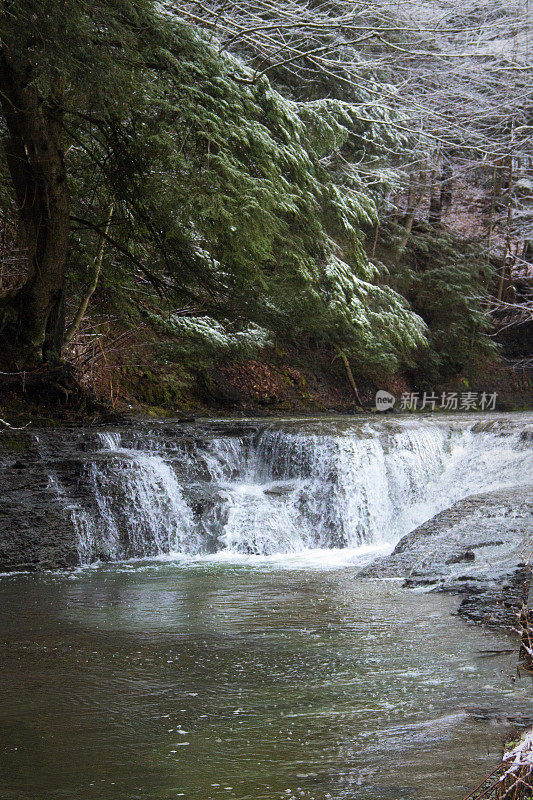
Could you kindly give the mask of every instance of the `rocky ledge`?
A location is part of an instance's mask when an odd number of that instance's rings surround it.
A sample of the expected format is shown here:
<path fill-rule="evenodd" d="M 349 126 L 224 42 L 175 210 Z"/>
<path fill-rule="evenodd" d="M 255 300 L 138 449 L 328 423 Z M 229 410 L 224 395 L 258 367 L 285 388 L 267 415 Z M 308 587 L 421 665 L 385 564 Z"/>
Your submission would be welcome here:
<path fill-rule="evenodd" d="M 516 616 L 523 603 L 527 602 L 531 584 L 531 558 L 533 554 L 533 493 L 530 486 L 519 486 L 514 488 L 475 495 L 460 501 L 421 525 L 402 539 L 391 554 L 372 563 L 361 572 L 360 576 L 370 578 L 403 578 L 405 587 L 419 590 L 451 592 L 461 595 L 459 614 L 473 621 L 505 627 L 516 624 Z"/>

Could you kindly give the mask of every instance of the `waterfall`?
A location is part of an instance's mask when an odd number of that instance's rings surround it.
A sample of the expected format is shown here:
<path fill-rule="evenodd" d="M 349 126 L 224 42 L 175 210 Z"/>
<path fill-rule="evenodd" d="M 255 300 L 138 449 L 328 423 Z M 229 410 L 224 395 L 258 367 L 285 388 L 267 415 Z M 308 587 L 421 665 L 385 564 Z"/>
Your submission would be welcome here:
<path fill-rule="evenodd" d="M 376 419 L 359 422 L 320 421 L 253 424 L 234 435 L 205 427 L 186 434 L 167 423 L 162 429 L 100 433 L 98 449 L 88 461 L 83 477 L 85 501 L 72 504 L 71 512 L 78 536 L 80 563 L 172 554 L 196 555 L 222 552 L 265 556 L 328 548 L 356 548 L 366 545 L 394 544 L 403 534 L 456 501 L 474 493 L 520 485 L 533 473 L 533 449 L 522 424 L 495 423 Z"/>
<path fill-rule="evenodd" d="M 111 559 L 157 555 L 163 553 L 183 551 L 195 552 L 201 548 L 194 525 L 194 515 L 186 501 L 174 470 L 159 454 L 141 449 L 121 447 L 120 434 L 101 434 L 101 443 L 111 457 L 103 462 L 95 462 L 91 464 L 88 477 L 97 503 L 100 534 L 104 554 Z"/>

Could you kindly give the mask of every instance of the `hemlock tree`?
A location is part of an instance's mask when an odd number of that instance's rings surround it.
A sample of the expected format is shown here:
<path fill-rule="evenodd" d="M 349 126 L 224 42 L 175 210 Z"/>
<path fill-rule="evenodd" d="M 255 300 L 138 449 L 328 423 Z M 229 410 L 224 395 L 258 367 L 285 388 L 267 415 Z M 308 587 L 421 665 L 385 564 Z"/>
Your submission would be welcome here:
<path fill-rule="evenodd" d="M 495 194 L 510 180 L 519 184 L 531 162 L 531 66 L 528 60 L 529 9 L 527 0 L 447 0 L 441 4 L 426 0 L 348 0 L 319 4 L 288 0 L 273 4 L 267 0 L 236 0 L 230 4 L 216 0 L 166 0 L 167 5 L 214 33 L 223 49 L 238 50 L 254 68 L 254 76 L 266 74 L 298 95 L 316 91 L 348 100 L 357 110 L 358 121 L 367 120 L 371 140 L 387 137 L 390 128 L 409 136 L 410 148 L 388 147 L 390 167 L 396 166 L 405 190 L 390 199 L 402 199 L 409 190 L 409 202 L 405 220 L 407 239 L 417 205 L 429 203 L 430 222 L 440 224 L 443 208 L 450 204 L 453 177 L 472 184 L 479 180 L 480 172 L 494 173 Z M 520 186 L 508 203 L 508 209 L 517 202 Z"/>
<path fill-rule="evenodd" d="M 347 0 L 319 4 L 288 0 L 274 4 L 267 0 L 235 0 L 231 3 L 215 0 L 166 0 L 167 6 L 210 31 L 222 49 L 239 52 L 252 69 L 254 80 L 266 75 L 292 97 L 328 95 L 345 100 L 351 105 L 360 146 L 350 153 L 344 148 L 337 182 L 351 164 L 378 204 L 380 217 L 370 250 L 384 258 L 388 283 L 409 299 L 429 324 L 434 380 L 466 365 L 471 350 L 473 360 L 491 357 L 486 333 L 491 303 L 479 303 L 479 293 L 496 293 L 501 303 L 507 281 L 529 267 L 531 216 L 531 68 L 528 58 L 529 10 L 527 0 L 447 0 L 441 4 L 426 0 Z M 446 239 L 446 213 L 455 190 L 487 195 L 487 212 L 479 210 L 476 235 L 483 238 L 484 251 L 474 246 L 475 255 L 468 264 L 458 237 Z M 420 276 L 412 268 L 423 248 L 438 255 L 437 261 Z M 456 313 L 437 314 L 431 307 L 436 295 L 439 307 L 463 311 L 463 324 Z M 490 263 L 496 254 L 503 261 L 499 279 L 495 281 Z M 417 224 L 425 215 L 430 225 Z M 443 346 L 451 357 L 441 357 Z M 460 357 L 452 357 L 459 345 Z M 397 229 L 391 240 L 389 228 Z"/>
<path fill-rule="evenodd" d="M 361 228 L 373 221 L 374 206 L 355 167 L 338 173 L 342 153 L 359 151 L 357 109 L 343 101 L 298 102 L 284 98 L 271 87 L 265 75 L 258 81 L 239 59 L 223 54 L 202 34 L 160 12 L 148 1 L 98 0 L 86 7 L 72 0 L 6 2 L 0 24 L 0 89 L 5 131 L 5 157 L 19 214 L 19 237 L 27 261 L 23 279 L 0 295 L 1 327 L 13 350 L 13 361 L 20 366 L 60 357 L 65 334 L 64 315 L 65 291 L 80 296 L 82 313 L 100 272 L 109 294 L 131 314 L 141 313 L 179 336 L 184 327 L 175 324 L 174 312 L 186 303 L 195 318 L 213 319 L 214 332 L 223 319 L 244 330 L 252 322 L 270 330 L 318 336 L 335 347 L 358 354 L 370 364 L 401 358 L 424 339 L 423 324 L 394 291 L 375 285 L 376 272 L 363 253 Z"/>

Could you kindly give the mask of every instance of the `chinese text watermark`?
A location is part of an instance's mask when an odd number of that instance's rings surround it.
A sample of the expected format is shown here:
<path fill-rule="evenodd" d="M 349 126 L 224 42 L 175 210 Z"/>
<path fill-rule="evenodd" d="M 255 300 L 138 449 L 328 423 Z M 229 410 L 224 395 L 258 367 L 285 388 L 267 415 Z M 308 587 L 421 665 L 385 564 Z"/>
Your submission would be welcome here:
<path fill-rule="evenodd" d="M 467 391 L 463 392 L 450 392 L 438 393 L 432 392 L 405 392 L 401 394 L 398 410 L 413 411 L 418 410 L 467 411 L 486 411 L 495 410 L 497 398 L 497 393 Z M 392 394 L 380 389 L 376 394 L 375 403 L 377 411 L 385 411 L 394 407 L 396 399 Z"/>

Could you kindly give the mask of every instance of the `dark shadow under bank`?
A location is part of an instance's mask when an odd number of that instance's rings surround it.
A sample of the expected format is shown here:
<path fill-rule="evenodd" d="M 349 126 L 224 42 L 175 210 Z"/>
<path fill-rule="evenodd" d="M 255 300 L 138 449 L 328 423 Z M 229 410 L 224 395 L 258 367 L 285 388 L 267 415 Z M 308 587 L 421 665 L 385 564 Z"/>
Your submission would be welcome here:
<path fill-rule="evenodd" d="M 399 374 L 370 378 L 357 374 L 357 364 L 351 364 L 358 391 L 357 399 L 340 359 L 319 359 L 298 351 L 278 353 L 274 350 L 248 360 L 224 360 L 202 368 L 187 364 L 145 363 L 132 367 L 127 361 L 115 364 L 109 363 L 98 381 L 96 375 L 89 380 L 72 364 L 45 365 L 28 371 L 10 372 L 0 356 L 0 417 L 12 425 L 23 425 L 29 421 L 48 422 L 76 420 L 82 422 L 140 415 L 154 417 L 196 416 L 200 417 L 235 416 L 273 417 L 286 414 L 297 415 L 328 413 L 356 414 L 375 411 L 375 397 L 378 390 L 390 391 L 396 399 L 396 412 L 400 409 L 403 392 L 435 392 L 439 399 L 443 392 L 478 392 L 497 393 L 496 411 L 519 411 L 533 408 L 533 384 L 530 374 L 508 368 L 503 362 L 496 362 L 476 378 L 468 381 L 458 376 L 442 386 L 417 385 L 413 376 Z"/>

